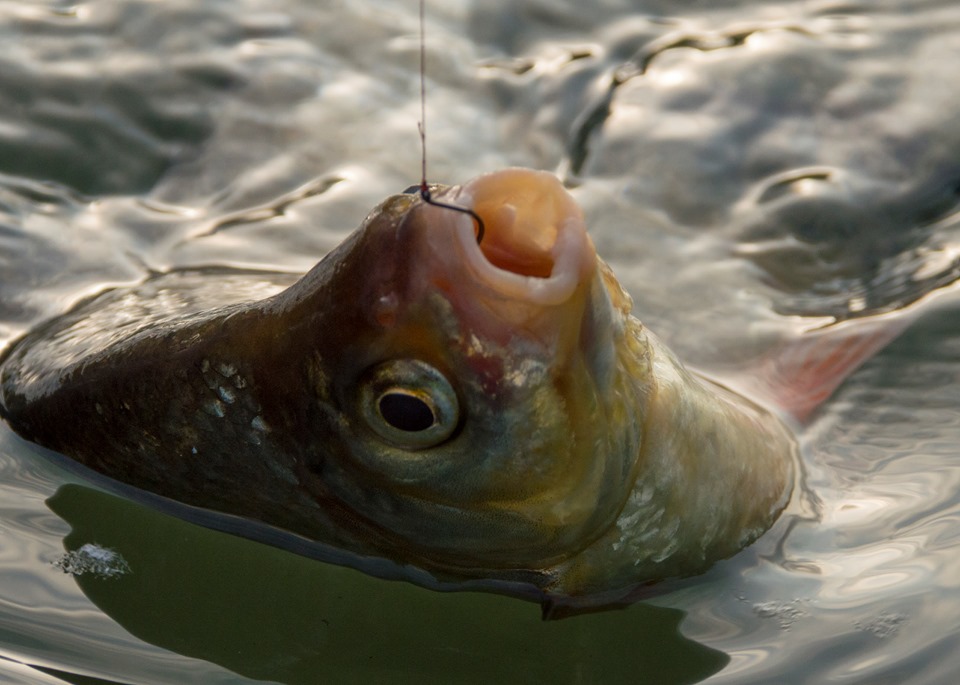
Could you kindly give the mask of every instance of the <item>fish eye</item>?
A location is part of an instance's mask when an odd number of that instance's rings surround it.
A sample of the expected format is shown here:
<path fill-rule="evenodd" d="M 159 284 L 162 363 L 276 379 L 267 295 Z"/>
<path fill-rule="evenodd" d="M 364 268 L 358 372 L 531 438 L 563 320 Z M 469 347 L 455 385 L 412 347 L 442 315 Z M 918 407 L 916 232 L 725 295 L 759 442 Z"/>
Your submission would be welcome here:
<path fill-rule="evenodd" d="M 425 449 L 440 444 L 453 433 L 459 421 L 459 403 L 455 392 L 446 377 L 437 369 L 423 361 L 412 359 L 401 359 L 383 363 L 370 370 L 362 381 L 359 396 L 359 412 L 371 429 L 380 437 L 392 445 L 409 450 Z"/>

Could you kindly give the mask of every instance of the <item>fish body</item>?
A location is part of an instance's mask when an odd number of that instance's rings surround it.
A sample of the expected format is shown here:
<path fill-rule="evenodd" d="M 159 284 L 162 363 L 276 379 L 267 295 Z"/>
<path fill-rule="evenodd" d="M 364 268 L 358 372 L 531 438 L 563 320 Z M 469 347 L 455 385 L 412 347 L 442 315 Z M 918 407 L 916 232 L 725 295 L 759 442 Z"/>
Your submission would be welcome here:
<path fill-rule="evenodd" d="M 446 202 L 472 208 L 486 225 L 479 245 L 472 218 L 409 194 L 390 197 L 348 239 L 300 279 L 173 272 L 131 289 L 107 291 L 27 334 L 9 349 L 0 363 L 0 407 L 17 433 L 121 482 L 185 503 L 254 519 L 351 552 L 416 567 L 443 581 L 490 579 L 531 584 L 551 596 L 586 596 L 700 571 L 743 548 L 771 526 L 791 496 L 796 448 L 791 432 L 776 415 L 690 372 L 631 313 L 631 300 L 595 252 L 579 208 L 554 175 L 510 168 L 435 193 Z"/>

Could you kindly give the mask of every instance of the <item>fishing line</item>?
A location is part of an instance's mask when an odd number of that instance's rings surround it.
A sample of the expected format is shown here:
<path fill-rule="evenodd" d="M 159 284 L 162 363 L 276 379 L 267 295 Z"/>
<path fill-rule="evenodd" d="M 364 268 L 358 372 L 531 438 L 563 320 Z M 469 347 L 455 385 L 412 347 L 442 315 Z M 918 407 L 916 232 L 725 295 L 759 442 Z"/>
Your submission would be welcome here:
<path fill-rule="evenodd" d="M 478 245 L 482 242 L 485 231 L 484 222 L 476 212 L 468 208 L 442 202 L 433 199 L 427 180 L 426 124 L 426 98 L 425 75 L 426 50 L 425 45 L 425 0 L 420 0 L 419 5 L 420 39 L 420 91 L 421 119 L 418 123 L 418 129 L 421 141 L 422 156 L 421 161 L 421 182 L 419 188 L 420 197 L 425 202 L 434 206 L 468 214 L 477 224 L 476 240 Z"/>

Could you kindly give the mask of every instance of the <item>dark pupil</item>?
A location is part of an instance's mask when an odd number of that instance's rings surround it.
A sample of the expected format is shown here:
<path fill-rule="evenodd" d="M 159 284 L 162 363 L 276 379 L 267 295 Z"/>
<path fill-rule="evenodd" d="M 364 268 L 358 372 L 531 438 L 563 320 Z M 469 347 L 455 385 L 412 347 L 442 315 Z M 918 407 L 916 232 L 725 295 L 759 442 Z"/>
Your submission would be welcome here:
<path fill-rule="evenodd" d="M 380 413 L 384 420 L 396 429 L 409 432 L 419 432 L 429 428 L 435 423 L 435 418 L 431 409 L 427 403 L 415 396 L 404 393 L 386 393 L 379 400 L 379 407 Z"/>

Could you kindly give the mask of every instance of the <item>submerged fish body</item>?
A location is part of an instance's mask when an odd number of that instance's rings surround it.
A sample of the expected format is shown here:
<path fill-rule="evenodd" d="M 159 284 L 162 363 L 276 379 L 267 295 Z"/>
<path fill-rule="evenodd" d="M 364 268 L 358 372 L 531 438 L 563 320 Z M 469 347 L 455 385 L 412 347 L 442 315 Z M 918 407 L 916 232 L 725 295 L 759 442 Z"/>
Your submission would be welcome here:
<path fill-rule="evenodd" d="M 339 548 L 415 567 L 445 581 L 488 579 L 529 583 L 551 596 L 587 596 L 670 577 L 694 574 L 747 545 L 769 527 L 786 504 L 792 490 L 795 442 L 777 416 L 685 370 L 665 346 L 631 315 L 631 301 L 593 249 L 579 208 L 555 177 L 546 173 L 510 168 L 437 193 L 446 201 L 473 208 L 483 219 L 487 232 L 478 246 L 471 217 L 404 194 L 388 198 L 346 241 L 289 288 L 283 279 L 170 273 L 130 290 L 110 290 L 31 332 L 8 349 L 0 367 L 0 406 L 15 431 L 114 479 L 181 502 L 254 519 Z"/>

